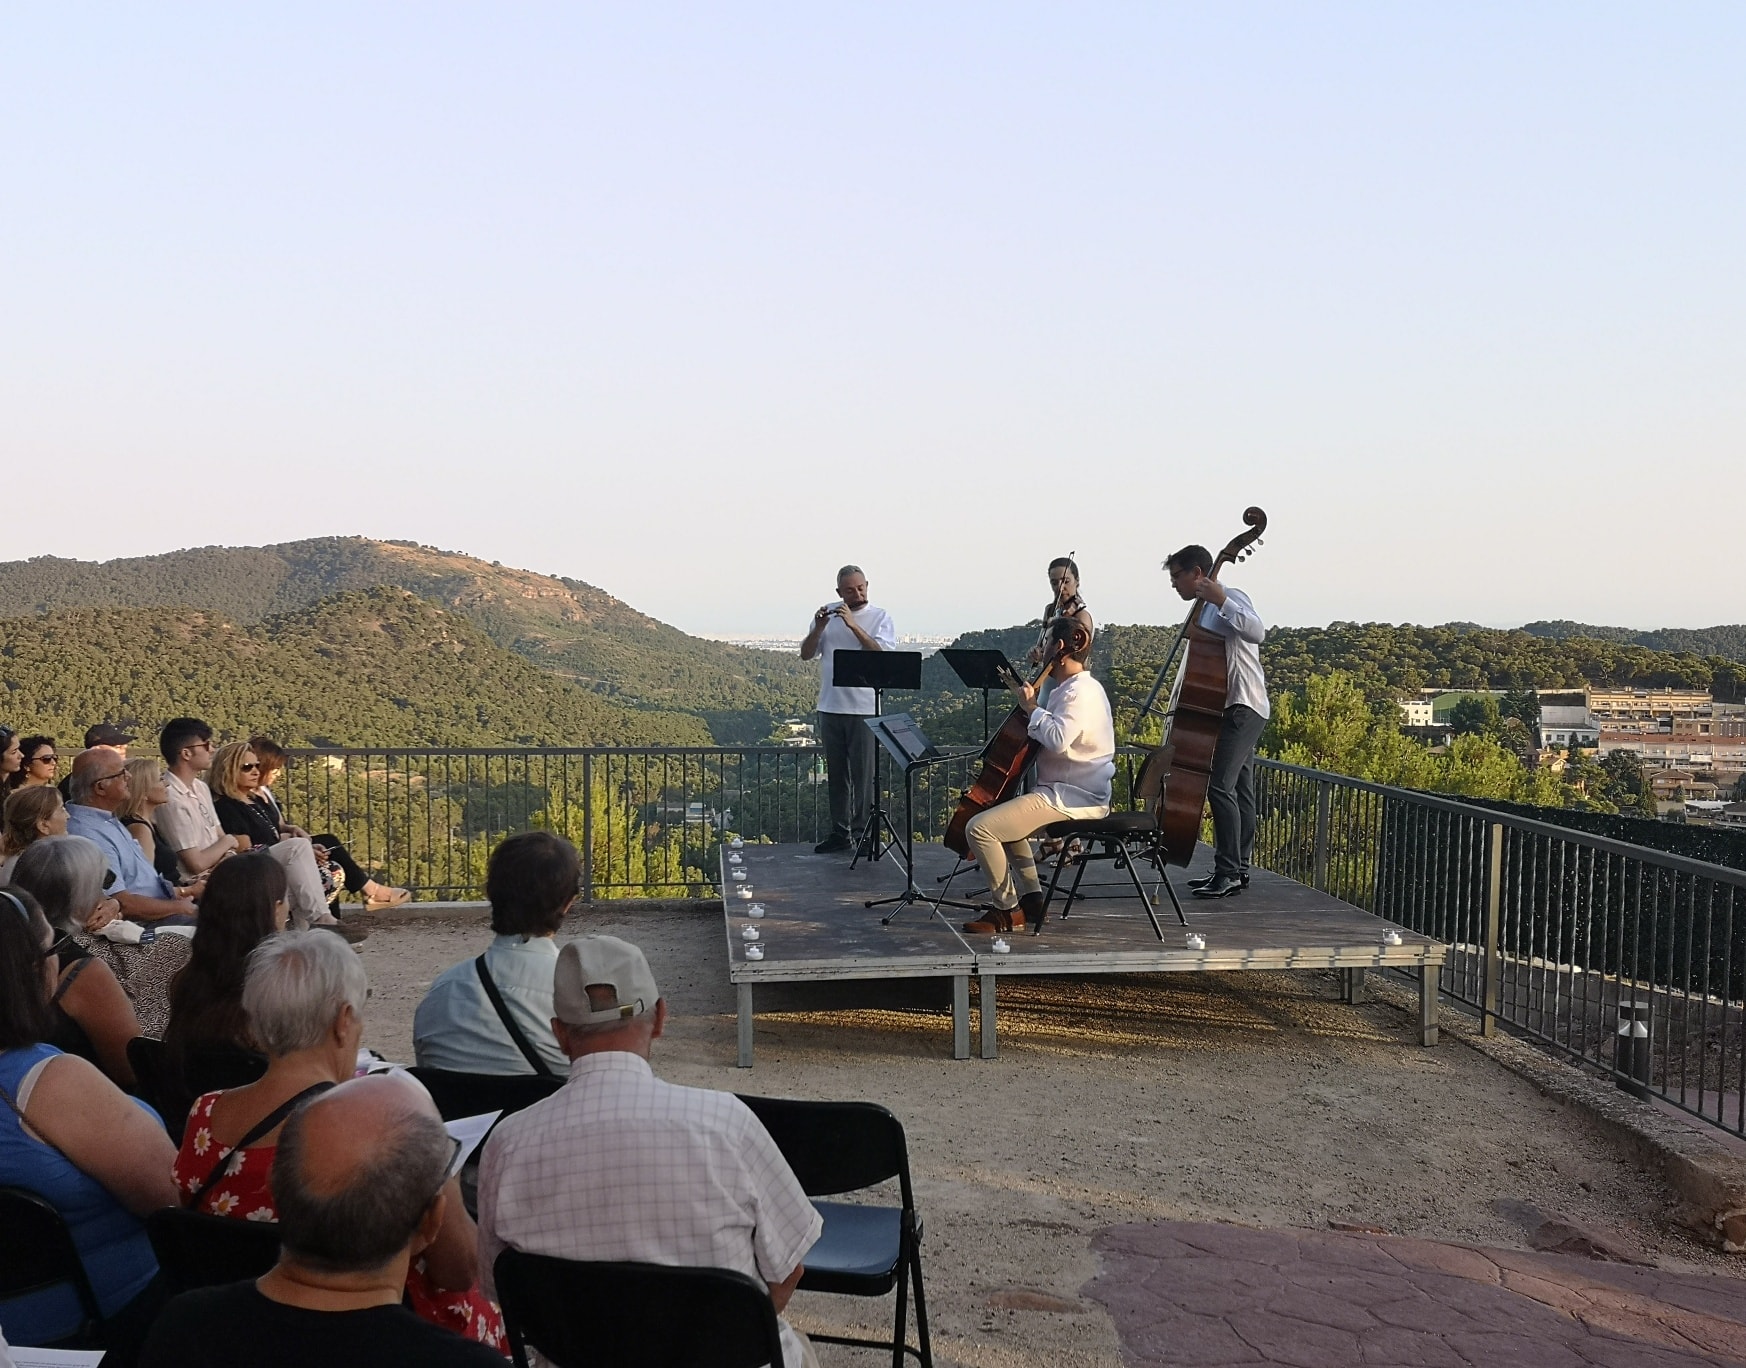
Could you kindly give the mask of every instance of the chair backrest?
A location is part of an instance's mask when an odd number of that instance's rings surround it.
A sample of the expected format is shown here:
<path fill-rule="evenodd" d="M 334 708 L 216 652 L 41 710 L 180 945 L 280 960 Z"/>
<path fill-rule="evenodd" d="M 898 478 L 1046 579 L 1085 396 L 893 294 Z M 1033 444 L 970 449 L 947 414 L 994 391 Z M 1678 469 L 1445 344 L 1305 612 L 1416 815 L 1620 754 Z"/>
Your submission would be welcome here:
<path fill-rule="evenodd" d="M 593 1368 L 596 1364 L 637 1363 L 653 1368 L 756 1368 L 783 1363 L 777 1317 L 767 1286 L 739 1272 L 714 1268 L 688 1268 L 628 1262 L 572 1261 L 506 1249 L 494 1265 L 496 1287 L 518 1364 L 525 1364 L 529 1344 L 558 1368 Z"/>
<path fill-rule="evenodd" d="M 137 1095 L 157 1110 L 175 1139 L 180 1140 L 180 1125 L 165 1111 L 172 1093 L 179 1093 L 180 1087 L 174 1080 L 174 1072 L 164 1042 L 160 1039 L 141 1035 L 129 1040 L 126 1047 L 126 1056 L 135 1076 Z"/>
<path fill-rule="evenodd" d="M 828 1196 L 870 1187 L 894 1177 L 900 1178 L 904 1207 L 913 1207 L 905 1135 L 900 1121 L 887 1109 L 875 1103 L 857 1101 L 839 1102 L 768 1098 L 741 1095 L 741 1100 L 760 1118 L 808 1196 Z"/>
<path fill-rule="evenodd" d="M 444 1121 L 501 1110 L 506 1116 L 551 1096 L 563 1085 L 565 1078 L 533 1075 L 486 1075 L 419 1067 L 407 1070 L 427 1088 Z"/>
<path fill-rule="evenodd" d="M 280 1245 L 277 1223 L 222 1217 L 180 1208 L 166 1208 L 147 1215 L 146 1231 L 165 1278 L 173 1293 L 258 1277 L 272 1268 L 278 1260 Z"/>
<path fill-rule="evenodd" d="M 183 1076 L 193 1098 L 208 1092 L 243 1086 L 262 1078 L 268 1066 L 267 1056 L 235 1044 L 195 1045 L 187 1050 L 182 1067 Z"/>
<path fill-rule="evenodd" d="M 101 1311 L 67 1224 L 57 1210 L 42 1196 L 23 1187 L 0 1186 L 0 1273 L 0 1302 L 68 1283 L 74 1288 L 88 1327 L 101 1323 Z"/>

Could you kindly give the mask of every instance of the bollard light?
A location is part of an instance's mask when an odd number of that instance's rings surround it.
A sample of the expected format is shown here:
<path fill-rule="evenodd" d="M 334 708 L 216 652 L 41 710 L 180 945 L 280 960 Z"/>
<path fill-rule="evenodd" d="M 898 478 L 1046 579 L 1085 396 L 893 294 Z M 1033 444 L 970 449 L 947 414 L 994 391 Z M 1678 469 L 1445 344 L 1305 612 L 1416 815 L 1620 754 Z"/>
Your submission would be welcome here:
<path fill-rule="evenodd" d="M 1615 1068 L 1619 1077 L 1615 1080 L 1621 1089 L 1642 1100 L 1649 1101 L 1652 1063 L 1652 1047 L 1650 1029 L 1652 1014 L 1650 1001 L 1621 1000 L 1618 1005 L 1619 1018 L 1615 1038 Z"/>

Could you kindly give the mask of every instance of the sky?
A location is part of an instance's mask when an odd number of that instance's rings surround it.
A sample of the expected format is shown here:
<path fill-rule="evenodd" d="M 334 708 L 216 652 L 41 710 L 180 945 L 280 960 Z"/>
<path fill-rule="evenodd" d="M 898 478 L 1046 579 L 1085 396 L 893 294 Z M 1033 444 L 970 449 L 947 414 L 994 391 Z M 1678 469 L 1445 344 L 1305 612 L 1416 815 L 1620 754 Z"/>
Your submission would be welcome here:
<path fill-rule="evenodd" d="M 851 560 L 904 632 L 943 634 L 1034 618 L 1053 556 L 1077 552 L 1086 599 L 1100 622 L 1166 622 L 1181 616 L 1159 562 L 1190 541 L 1219 549 L 1259 504 L 1271 527 L 1253 560 L 1225 572 L 1273 623 L 1579 620 L 1642 627 L 1741 621 L 1746 480 L 1746 7 L 1737 3 L 1263 4 L 300 4 L 7 5 L 0 40 L 0 560 L 49 555 L 101 560 L 206 544 L 254 545 L 329 534 L 402 538 L 588 582 L 694 633 L 799 633 Z"/>

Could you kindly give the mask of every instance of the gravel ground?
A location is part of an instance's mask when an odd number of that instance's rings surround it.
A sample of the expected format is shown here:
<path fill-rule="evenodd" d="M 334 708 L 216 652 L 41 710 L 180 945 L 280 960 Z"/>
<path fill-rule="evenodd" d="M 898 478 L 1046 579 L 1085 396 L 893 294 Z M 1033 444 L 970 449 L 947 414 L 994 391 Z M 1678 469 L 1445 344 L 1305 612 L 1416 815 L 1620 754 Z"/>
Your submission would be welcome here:
<path fill-rule="evenodd" d="M 925 1234 L 924 1255 L 936 1360 L 957 1365 L 1116 1365 L 1122 1362 L 1112 1321 L 1079 1291 L 1098 1268 L 1089 1241 L 1104 1226 L 1165 1218 L 1322 1229 L 1339 1222 L 1427 1239 L 1524 1248 L 1537 1212 L 1567 1218 L 1666 1268 L 1746 1274 L 1681 1233 L 1662 1180 L 1623 1159 L 1596 1125 L 1454 1040 L 1428 1050 L 1412 1044 L 1412 1022 L 1389 1004 L 1340 1005 L 1333 974 L 1152 975 L 1088 980 L 1009 980 L 1001 987 L 999 1060 L 951 1061 L 949 1004 L 945 984 L 832 984 L 760 990 L 756 1069 L 735 1069 L 734 995 L 725 974 L 720 913 L 633 909 L 591 912 L 565 930 L 619 933 L 644 947 L 673 1017 L 653 1056 L 658 1073 L 677 1083 L 775 1095 L 875 1099 L 904 1120 Z M 367 1043 L 391 1058 L 410 1061 L 412 1012 L 435 973 L 488 944 L 485 924 L 410 920 L 380 926 L 360 948 L 373 984 Z M 889 1304 L 803 1293 L 790 1310 L 803 1329 L 889 1331 Z M 825 1364 L 873 1361 L 863 1352 L 823 1346 Z"/>

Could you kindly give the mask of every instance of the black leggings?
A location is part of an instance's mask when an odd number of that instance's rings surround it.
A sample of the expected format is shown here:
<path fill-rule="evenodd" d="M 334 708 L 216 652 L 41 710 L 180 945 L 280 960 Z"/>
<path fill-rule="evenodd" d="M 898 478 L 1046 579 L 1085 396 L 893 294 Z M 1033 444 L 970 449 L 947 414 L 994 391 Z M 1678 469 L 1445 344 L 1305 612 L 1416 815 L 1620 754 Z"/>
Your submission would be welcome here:
<path fill-rule="evenodd" d="M 322 846 L 327 850 L 329 859 L 343 871 L 346 892 L 360 893 L 372 877 L 353 859 L 339 838 L 330 834 L 312 836 L 312 844 Z"/>

